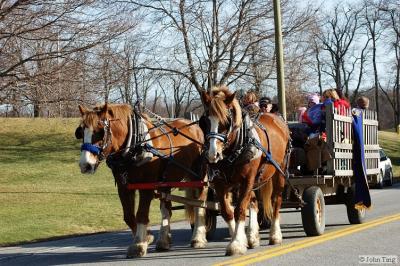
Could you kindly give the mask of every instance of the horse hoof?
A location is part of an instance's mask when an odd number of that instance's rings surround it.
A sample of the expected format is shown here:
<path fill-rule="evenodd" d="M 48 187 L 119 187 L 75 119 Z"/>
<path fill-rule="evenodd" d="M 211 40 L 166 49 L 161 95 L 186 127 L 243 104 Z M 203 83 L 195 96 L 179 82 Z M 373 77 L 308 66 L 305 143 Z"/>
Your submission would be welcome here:
<path fill-rule="evenodd" d="M 191 247 L 194 248 L 198 249 L 205 248 L 206 246 L 207 241 L 193 240 L 191 242 Z"/>
<path fill-rule="evenodd" d="M 225 255 L 227 256 L 240 255 L 245 254 L 247 250 L 247 248 L 246 246 L 241 244 L 237 241 L 234 241 L 230 243 L 227 248 L 226 251 Z"/>
<path fill-rule="evenodd" d="M 156 244 L 156 250 L 159 251 L 168 251 L 170 248 L 170 244 L 171 242 L 169 238 L 167 241 L 162 240 L 158 240 Z"/>
<path fill-rule="evenodd" d="M 275 245 L 282 244 L 282 239 L 274 238 L 270 238 L 269 241 L 269 245 Z"/>
<path fill-rule="evenodd" d="M 260 246 L 260 239 L 259 235 L 251 237 L 248 240 L 248 247 L 251 249 L 253 249 Z"/>
<path fill-rule="evenodd" d="M 144 257 L 147 253 L 147 244 L 145 243 L 136 243 L 129 246 L 127 252 L 127 256 L 125 257 L 129 258 L 140 257 Z"/>

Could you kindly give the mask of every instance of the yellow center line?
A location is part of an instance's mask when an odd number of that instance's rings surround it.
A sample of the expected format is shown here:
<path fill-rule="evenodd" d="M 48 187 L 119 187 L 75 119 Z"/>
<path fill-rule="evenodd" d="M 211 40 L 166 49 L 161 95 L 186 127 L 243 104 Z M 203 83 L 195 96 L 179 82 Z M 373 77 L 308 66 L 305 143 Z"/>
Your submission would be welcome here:
<path fill-rule="evenodd" d="M 214 264 L 214 266 L 237 265 L 247 265 L 258 262 L 262 261 L 294 251 L 298 250 L 318 244 L 324 242 L 358 232 L 373 227 L 383 224 L 395 221 L 400 220 L 400 213 L 396 214 L 387 216 L 381 218 L 370 221 L 363 224 L 353 225 L 347 227 L 343 229 L 336 230 L 317 237 L 309 237 L 306 239 L 279 246 L 274 248 L 269 249 L 262 251 L 253 253 L 224 261 L 220 263 Z"/>

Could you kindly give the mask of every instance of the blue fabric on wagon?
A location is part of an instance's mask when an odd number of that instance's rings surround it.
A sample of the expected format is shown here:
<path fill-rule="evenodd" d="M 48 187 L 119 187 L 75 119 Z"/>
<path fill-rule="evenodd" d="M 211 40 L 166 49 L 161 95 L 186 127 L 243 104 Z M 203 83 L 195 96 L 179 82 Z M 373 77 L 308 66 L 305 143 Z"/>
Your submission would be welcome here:
<path fill-rule="evenodd" d="M 354 199 L 357 209 L 370 208 L 371 206 L 371 199 L 369 191 L 365 162 L 364 144 L 363 131 L 363 114 L 362 110 L 358 109 L 353 109 L 352 113 L 353 121 L 353 147 L 353 171 L 355 178 L 355 192 Z"/>

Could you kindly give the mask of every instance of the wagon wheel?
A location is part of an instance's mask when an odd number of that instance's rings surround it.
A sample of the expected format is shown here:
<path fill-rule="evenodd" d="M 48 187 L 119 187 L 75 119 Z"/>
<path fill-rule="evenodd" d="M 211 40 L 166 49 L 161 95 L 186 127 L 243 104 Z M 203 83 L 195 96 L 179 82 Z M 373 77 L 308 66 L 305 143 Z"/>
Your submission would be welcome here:
<path fill-rule="evenodd" d="M 325 228 L 325 205 L 324 196 L 320 188 L 316 186 L 312 186 L 304 190 L 303 195 L 303 201 L 305 202 L 305 206 L 301 210 L 301 214 L 303 227 L 305 232 L 308 236 L 314 236 L 323 235 Z"/>
<path fill-rule="evenodd" d="M 356 185 L 352 185 L 351 189 L 349 186 L 346 197 L 346 206 L 348 219 L 351 225 L 352 224 L 360 224 L 364 222 L 366 216 L 366 212 L 365 208 L 360 210 L 355 208 L 354 196 L 355 186 Z"/>

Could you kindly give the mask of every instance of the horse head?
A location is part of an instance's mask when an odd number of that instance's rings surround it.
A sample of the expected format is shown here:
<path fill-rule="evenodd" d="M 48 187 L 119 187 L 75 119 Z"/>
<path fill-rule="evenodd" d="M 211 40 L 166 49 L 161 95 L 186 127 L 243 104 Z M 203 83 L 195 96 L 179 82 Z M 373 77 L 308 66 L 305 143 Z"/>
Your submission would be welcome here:
<path fill-rule="evenodd" d="M 76 139 L 82 139 L 83 143 L 81 147 L 81 153 L 79 165 L 82 173 L 94 173 L 102 160 L 112 153 L 120 150 L 124 143 L 128 132 L 128 128 L 127 124 L 130 117 L 131 109 L 129 105 L 113 105 L 105 104 L 90 110 L 80 105 L 79 108 L 81 115 L 81 121 L 75 132 Z"/>
<path fill-rule="evenodd" d="M 204 91 L 202 94 L 202 99 L 205 106 L 205 113 L 201 119 L 200 124 L 206 139 L 206 152 L 205 152 L 207 160 L 211 163 L 216 163 L 223 159 L 223 153 L 225 149 L 229 147 L 238 128 L 239 129 L 242 122 L 241 113 L 241 109 L 238 101 L 235 97 L 235 93 L 230 92 L 228 88 L 224 86 L 219 87 L 214 87 L 210 93 Z"/>

